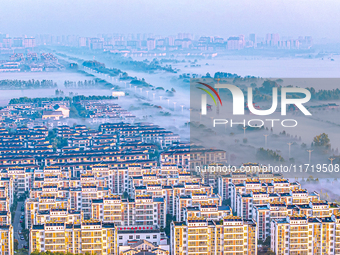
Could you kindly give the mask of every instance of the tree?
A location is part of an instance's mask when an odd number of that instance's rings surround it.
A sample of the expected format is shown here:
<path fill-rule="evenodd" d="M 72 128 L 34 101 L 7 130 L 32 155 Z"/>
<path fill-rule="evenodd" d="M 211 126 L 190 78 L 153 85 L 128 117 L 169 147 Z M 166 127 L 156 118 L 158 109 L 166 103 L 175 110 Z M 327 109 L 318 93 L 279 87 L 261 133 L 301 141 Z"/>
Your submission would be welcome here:
<path fill-rule="evenodd" d="M 204 77 L 201 78 L 212 78 L 209 72 L 207 73 L 206 74 Z"/>
<path fill-rule="evenodd" d="M 167 214 L 166 217 L 166 226 L 164 230 L 164 231 L 168 237 L 169 235 L 170 237 L 170 225 L 172 221 L 175 221 L 175 217 L 173 215 L 169 214 Z"/>
<path fill-rule="evenodd" d="M 275 151 L 268 149 L 261 148 L 257 150 L 256 155 L 257 159 L 264 160 L 271 160 L 280 162 L 284 162 L 283 156 L 279 155 L 278 151 Z"/>
<path fill-rule="evenodd" d="M 78 64 L 74 63 L 70 63 L 69 66 L 70 69 L 78 70 Z"/>
<path fill-rule="evenodd" d="M 125 199 L 130 197 L 128 193 L 129 192 L 124 191 L 122 198 L 124 198 Z"/>
<path fill-rule="evenodd" d="M 319 135 L 314 137 L 313 141 L 314 145 L 314 146 L 319 147 L 324 147 L 328 148 L 330 146 L 329 141 L 330 143 L 330 139 L 329 139 L 327 134 L 323 133 Z"/>
<path fill-rule="evenodd" d="M 14 239 L 14 250 L 18 250 L 19 243 L 17 239 Z"/>
<path fill-rule="evenodd" d="M 273 87 L 278 87 L 278 85 L 275 81 L 267 80 L 265 81 L 264 81 L 261 87 L 261 90 L 266 93 L 271 92 Z"/>

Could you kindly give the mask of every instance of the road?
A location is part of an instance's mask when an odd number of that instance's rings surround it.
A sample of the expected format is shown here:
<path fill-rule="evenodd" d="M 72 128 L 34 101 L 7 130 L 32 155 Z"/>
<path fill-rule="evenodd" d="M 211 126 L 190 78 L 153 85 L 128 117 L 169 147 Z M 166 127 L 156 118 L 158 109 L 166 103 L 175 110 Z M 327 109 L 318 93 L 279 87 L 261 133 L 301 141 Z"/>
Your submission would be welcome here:
<path fill-rule="evenodd" d="M 13 225 L 14 231 L 14 239 L 17 239 L 19 243 L 18 249 L 24 248 L 22 247 L 27 244 L 25 240 L 21 240 L 20 238 L 19 231 L 22 231 L 21 223 L 20 222 L 21 213 L 21 208 L 24 202 L 22 201 L 18 201 L 17 206 L 15 213 Z"/>

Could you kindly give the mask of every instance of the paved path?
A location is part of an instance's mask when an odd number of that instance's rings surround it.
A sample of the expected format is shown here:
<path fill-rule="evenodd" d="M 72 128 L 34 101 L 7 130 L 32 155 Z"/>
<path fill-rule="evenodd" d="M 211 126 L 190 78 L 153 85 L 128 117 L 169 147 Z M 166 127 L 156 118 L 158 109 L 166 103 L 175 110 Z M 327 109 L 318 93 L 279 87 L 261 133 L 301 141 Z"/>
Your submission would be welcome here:
<path fill-rule="evenodd" d="M 14 218 L 13 226 L 14 230 L 14 239 L 17 239 L 19 244 L 18 249 L 24 248 L 22 247 L 25 245 L 27 245 L 26 241 L 20 239 L 19 231 L 22 231 L 22 229 L 20 221 L 21 213 L 22 213 L 21 208 L 24 202 L 22 201 L 18 201 L 16 210 Z"/>

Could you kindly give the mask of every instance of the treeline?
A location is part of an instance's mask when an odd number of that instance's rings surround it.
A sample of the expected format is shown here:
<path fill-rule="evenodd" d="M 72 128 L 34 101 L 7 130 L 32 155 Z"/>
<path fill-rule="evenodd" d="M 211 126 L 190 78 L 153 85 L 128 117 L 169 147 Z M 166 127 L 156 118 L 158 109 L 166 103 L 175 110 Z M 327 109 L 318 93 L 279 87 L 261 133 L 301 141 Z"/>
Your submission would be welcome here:
<path fill-rule="evenodd" d="M 28 103 L 32 103 L 36 104 L 41 105 L 42 102 L 51 101 L 63 101 L 78 102 L 84 100 L 106 100 L 117 99 L 117 97 L 111 96 L 98 96 L 96 95 L 92 96 L 76 95 L 78 96 L 68 97 L 56 97 L 32 98 L 24 97 L 18 98 L 14 98 L 10 100 L 9 104 L 17 104 Z"/>
<path fill-rule="evenodd" d="M 159 60 L 155 59 L 154 59 L 150 62 L 147 60 L 141 61 L 137 61 L 131 59 L 127 60 L 123 60 L 118 63 L 124 66 L 127 66 L 132 69 L 137 71 L 152 72 L 158 70 L 162 70 L 167 72 L 176 73 L 178 72 L 174 69 L 173 69 L 171 65 L 162 66 L 160 65 L 161 63 Z"/>
<path fill-rule="evenodd" d="M 148 87 L 152 87 L 152 85 L 146 82 L 144 78 L 141 79 L 133 78 L 134 79 L 130 82 L 132 86 L 139 86 Z"/>
<path fill-rule="evenodd" d="M 307 88 L 311 93 L 311 99 L 318 100 L 339 100 L 340 98 L 340 90 L 339 88 L 331 90 L 320 90 L 316 91 L 312 86 L 311 88 Z"/>
<path fill-rule="evenodd" d="M 216 79 L 221 78 L 219 79 L 224 78 L 238 78 L 242 77 L 236 74 L 221 72 L 217 72 L 214 74 L 214 78 Z"/>
<path fill-rule="evenodd" d="M 262 83 L 260 87 L 257 88 L 255 83 L 252 83 L 253 91 L 254 101 L 271 101 L 272 94 L 272 90 L 273 88 L 277 88 L 278 89 L 278 93 L 280 96 L 282 87 L 278 82 L 283 81 L 280 79 L 276 80 L 266 80 Z M 308 88 L 309 87 L 305 88 L 310 91 L 311 95 L 311 100 L 325 101 L 328 100 L 340 100 L 340 89 L 338 88 L 330 90 L 319 90 L 317 91 L 314 87 Z M 305 94 L 299 93 L 288 93 L 290 94 L 286 96 L 292 98 L 301 98 L 305 97 Z M 289 86 L 285 86 L 288 87 L 292 87 L 290 84 Z M 248 92 L 244 91 L 245 95 Z"/>
<path fill-rule="evenodd" d="M 99 96 L 95 95 L 91 96 L 77 95 L 79 96 L 75 96 L 71 99 L 73 99 L 73 102 L 77 102 L 85 100 L 105 100 L 118 99 L 117 97 L 111 96 Z"/>
<path fill-rule="evenodd" d="M 72 99 L 68 97 L 55 97 L 51 98 L 49 97 L 39 98 L 35 98 L 21 97 L 19 98 L 12 98 L 9 103 L 10 104 L 16 104 L 27 103 L 31 103 L 40 104 L 45 101 L 69 101 Z"/>
<path fill-rule="evenodd" d="M 112 84 L 105 81 L 106 80 L 98 79 L 98 78 L 93 80 L 77 81 L 79 82 L 70 81 L 66 81 L 64 82 L 64 86 L 67 88 L 92 88 L 100 86 L 108 86 L 112 87 Z"/>
<path fill-rule="evenodd" d="M 84 61 L 82 65 L 85 67 L 87 67 L 102 73 L 107 74 L 111 76 L 118 76 L 118 75 L 123 72 L 119 69 L 115 68 L 107 68 L 104 63 L 101 63 L 97 61 Z"/>
<path fill-rule="evenodd" d="M 49 88 L 54 88 L 58 85 L 51 80 L 43 80 L 41 81 L 32 79 L 32 80 L 25 81 L 23 80 L 10 80 L 6 79 L 8 80 L 0 80 L 0 89 L 30 89 Z"/>
<path fill-rule="evenodd" d="M 160 63 L 182 63 L 180 62 L 184 63 L 185 62 L 184 58 L 182 61 L 175 59 L 162 59 L 161 58 Z M 194 61 L 197 62 L 197 60 Z M 190 60 L 189 61 L 190 63 Z"/>
<path fill-rule="evenodd" d="M 261 148 L 257 150 L 256 154 L 256 158 L 260 160 L 271 160 L 279 162 L 283 162 L 284 161 L 283 157 L 276 152 L 272 150 L 268 149 Z"/>

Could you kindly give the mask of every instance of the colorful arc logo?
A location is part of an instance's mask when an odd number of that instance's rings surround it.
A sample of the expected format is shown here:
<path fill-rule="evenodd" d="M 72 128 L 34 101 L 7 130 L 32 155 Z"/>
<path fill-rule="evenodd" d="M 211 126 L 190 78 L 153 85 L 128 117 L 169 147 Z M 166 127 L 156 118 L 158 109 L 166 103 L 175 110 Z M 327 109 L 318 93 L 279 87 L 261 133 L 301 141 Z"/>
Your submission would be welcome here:
<path fill-rule="evenodd" d="M 222 107 L 222 102 L 220 97 L 217 91 L 211 86 L 207 84 L 201 82 L 197 82 L 200 84 L 207 87 L 208 88 L 216 95 Z M 216 106 L 217 106 L 217 103 L 212 93 L 208 90 L 204 88 L 198 87 L 198 89 L 202 90 L 208 94 L 213 100 Z"/>

